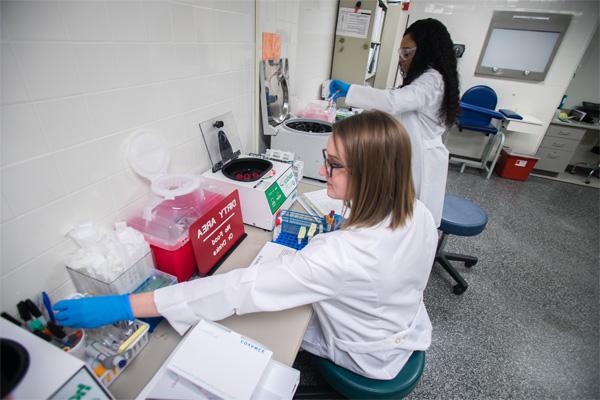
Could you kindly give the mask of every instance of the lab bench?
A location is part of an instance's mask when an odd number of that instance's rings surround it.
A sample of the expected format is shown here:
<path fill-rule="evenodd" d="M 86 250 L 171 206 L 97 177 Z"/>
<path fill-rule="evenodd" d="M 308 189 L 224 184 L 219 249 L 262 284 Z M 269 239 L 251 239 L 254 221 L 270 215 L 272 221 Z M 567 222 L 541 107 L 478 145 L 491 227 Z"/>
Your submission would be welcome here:
<path fill-rule="evenodd" d="M 273 351 L 273 358 L 289 366 L 293 364 L 312 314 L 312 308 L 309 304 L 297 308 L 276 312 L 265 312 L 233 316 L 218 322 L 223 325 L 255 340 Z M 109 389 L 116 399 L 132 399 L 137 397 L 146 385 L 182 339 L 166 320 L 163 320 L 150 336 L 149 343 L 136 359 L 114 382 Z M 243 225 L 248 235 L 240 244 L 236 250 L 224 261 L 215 274 L 225 273 L 236 268 L 248 266 L 266 243 L 272 239 L 272 232 L 249 226 Z M 301 182 L 298 187 L 299 194 L 323 188 L 306 182 Z M 303 211 L 299 204 L 295 203 L 292 210 Z"/>

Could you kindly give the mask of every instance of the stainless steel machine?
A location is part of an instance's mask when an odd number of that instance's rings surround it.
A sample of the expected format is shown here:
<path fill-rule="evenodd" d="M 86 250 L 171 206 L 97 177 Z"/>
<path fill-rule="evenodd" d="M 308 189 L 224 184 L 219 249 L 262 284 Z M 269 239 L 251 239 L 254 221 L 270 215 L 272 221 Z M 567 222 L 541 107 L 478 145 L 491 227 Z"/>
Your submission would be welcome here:
<path fill-rule="evenodd" d="M 332 131 L 332 125 L 327 122 L 313 119 L 295 118 L 290 114 L 290 109 L 288 85 L 289 78 L 288 59 L 281 59 L 277 61 L 273 60 L 262 61 L 260 67 L 260 103 L 263 134 L 271 138 L 270 145 L 271 149 L 283 150 L 295 153 L 295 158 L 304 162 L 303 176 L 310 178 L 324 180 L 319 174 L 319 170 L 323 162 L 320 150 L 326 148 L 328 138 Z"/>

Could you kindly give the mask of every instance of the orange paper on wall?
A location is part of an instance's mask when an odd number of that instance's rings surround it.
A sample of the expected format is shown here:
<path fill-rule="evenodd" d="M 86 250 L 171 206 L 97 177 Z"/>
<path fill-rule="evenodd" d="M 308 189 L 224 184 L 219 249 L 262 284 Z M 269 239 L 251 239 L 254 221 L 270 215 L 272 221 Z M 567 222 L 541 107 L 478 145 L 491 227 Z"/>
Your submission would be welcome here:
<path fill-rule="evenodd" d="M 280 36 L 278 33 L 274 33 L 262 32 L 262 60 L 278 60 L 280 57 Z"/>

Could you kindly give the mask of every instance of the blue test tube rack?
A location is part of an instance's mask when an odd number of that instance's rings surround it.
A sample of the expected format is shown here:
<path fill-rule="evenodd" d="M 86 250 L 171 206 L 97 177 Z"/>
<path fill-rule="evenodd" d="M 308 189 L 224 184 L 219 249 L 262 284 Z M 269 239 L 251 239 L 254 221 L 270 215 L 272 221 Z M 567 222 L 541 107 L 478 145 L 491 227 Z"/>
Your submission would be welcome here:
<path fill-rule="evenodd" d="M 309 241 L 307 236 L 298 243 L 298 234 L 301 227 L 306 227 L 307 233 L 312 223 L 317 224 L 317 229 L 315 236 L 321 232 L 325 233 L 328 231 L 325 217 L 318 217 L 311 214 L 288 210 L 282 210 L 277 218 L 281 218 L 281 230 L 278 236 L 273 241 L 273 242 L 298 250 L 302 249 L 307 245 Z M 340 221 L 344 221 L 341 216 L 336 214 L 334 217 L 334 225 L 337 226 L 341 225 Z"/>

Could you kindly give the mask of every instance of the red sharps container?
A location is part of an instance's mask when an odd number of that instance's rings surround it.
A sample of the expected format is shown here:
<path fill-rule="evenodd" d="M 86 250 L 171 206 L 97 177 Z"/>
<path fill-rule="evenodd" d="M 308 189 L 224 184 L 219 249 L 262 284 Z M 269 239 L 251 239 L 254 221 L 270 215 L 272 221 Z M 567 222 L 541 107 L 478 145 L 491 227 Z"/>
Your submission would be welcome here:
<path fill-rule="evenodd" d="M 151 182 L 151 195 L 143 209 L 127 220 L 128 225 L 143 233 L 146 240 L 150 245 L 157 269 L 176 276 L 179 282 L 187 281 L 198 268 L 189 236 L 189 227 L 226 196 L 211 190 L 199 176 L 190 174 L 166 174 L 169 161 L 168 144 L 157 135 L 149 131 L 140 131 L 133 136 L 128 149 L 128 160 L 134 171 Z"/>

